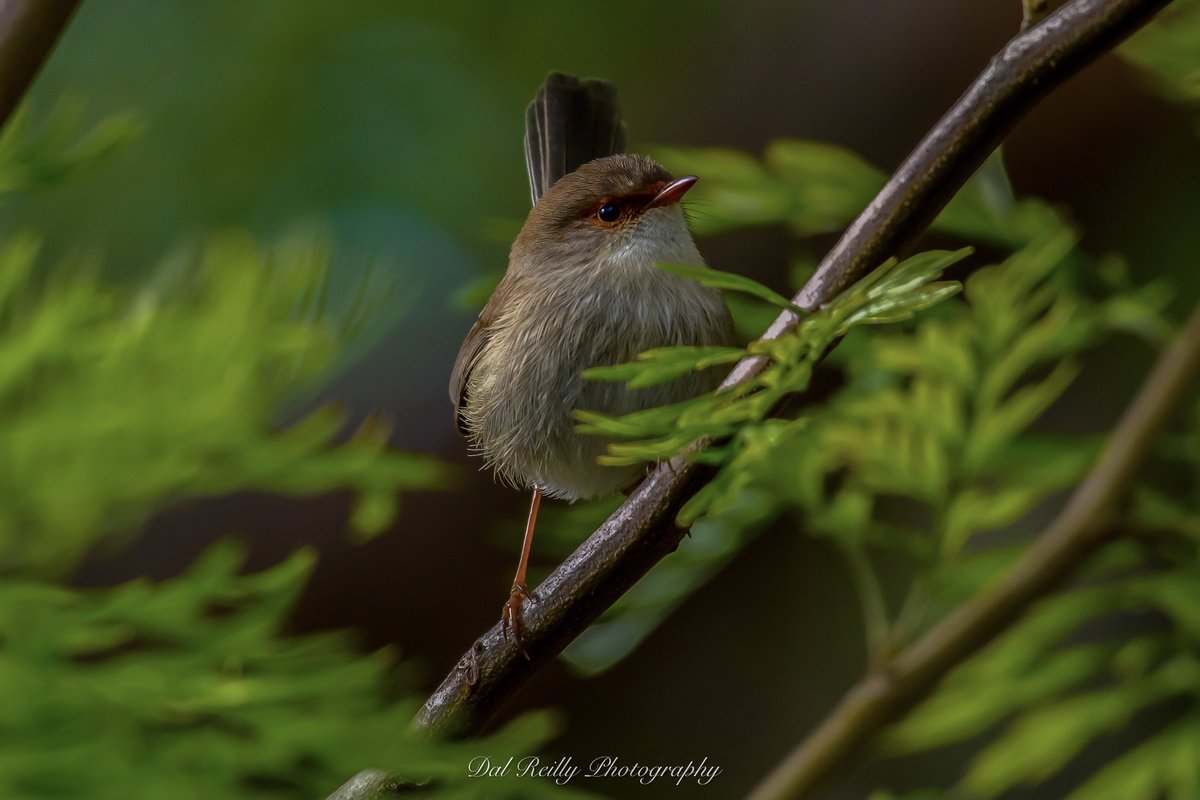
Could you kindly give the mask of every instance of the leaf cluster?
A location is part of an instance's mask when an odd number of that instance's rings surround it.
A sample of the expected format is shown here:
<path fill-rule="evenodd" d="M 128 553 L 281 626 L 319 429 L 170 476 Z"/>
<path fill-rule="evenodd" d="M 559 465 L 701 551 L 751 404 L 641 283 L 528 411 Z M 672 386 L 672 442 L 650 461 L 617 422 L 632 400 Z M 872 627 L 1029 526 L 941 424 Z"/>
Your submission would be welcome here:
<path fill-rule="evenodd" d="M 884 750 L 897 755 L 937 748 L 965 741 L 983 742 L 953 791 L 956 796 L 985 798 L 1012 795 L 1066 774 L 1073 777 L 1059 795 L 1074 800 L 1097 798 L 1191 798 L 1200 794 L 1200 768 L 1194 754 L 1200 746 L 1200 709 L 1196 702 L 1196 686 L 1200 684 L 1200 596 L 1195 591 L 1200 570 L 1200 405 L 1193 399 L 1181 431 L 1158 442 L 1155 469 L 1145 473 L 1121 515 L 1112 521 L 1114 540 L 1092 558 L 1081 581 L 1043 602 L 991 646 L 952 672 L 936 694 L 889 732 Z M 1122 54 L 1153 77 L 1159 89 L 1172 98 L 1194 105 L 1200 85 L 1200 5 L 1191 0 L 1174 4 L 1158 21 L 1122 47 Z M 1160 339 L 1165 325 L 1157 313 L 1170 297 L 1160 285 L 1135 292 L 1126 289 L 1110 298 L 1101 310 L 1109 324 Z M 976 564 L 984 580 L 1003 562 L 985 551 L 961 562 Z M 949 581 L 960 596 L 981 583 L 978 579 Z"/>
<path fill-rule="evenodd" d="M 77 591 L 30 579 L 0 583 L 0 677 L 6 700 L 0 707 L 0 796 L 15 798 L 271 798 L 323 796 L 365 764 L 387 765 L 396 780 L 452 798 L 581 796 L 533 779 L 470 781 L 464 767 L 473 757 L 527 752 L 545 742 L 558 726 L 550 715 L 528 715 L 486 738 L 468 745 L 430 742 L 405 725 L 419 703 L 418 689 L 389 649 L 363 656 L 344 633 L 280 636 L 289 609 L 315 564 L 314 553 L 303 550 L 267 571 L 239 576 L 240 550 L 228 543 L 212 548 L 182 576 L 159 584 L 141 580 L 110 589 Z"/>
<path fill-rule="evenodd" d="M 689 216 L 695 234 L 705 236 L 751 226 L 784 225 L 798 237 L 841 232 L 883 187 L 887 175 L 848 149 L 822 142 L 782 139 L 771 142 L 760 160 L 744 152 L 718 148 L 657 148 L 656 155 L 678 172 L 704 176 L 689 194 Z M 1054 210 L 1035 198 L 1015 200 L 999 152 L 995 153 L 937 217 L 931 229 L 976 243 L 1015 248 L 1035 238 L 1056 220 Z"/>
<path fill-rule="evenodd" d="M 885 747 L 893 754 L 910 753 L 989 735 L 990 739 L 965 769 L 958 788 L 962 796 L 988 798 L 1046 781 L 1087 756 L 1091 748 L 1121 746 L 1117 754 L 1078 783 L 1067 796 L 1071 800 L 1116 797 L 1194 797 L 1200 790 L 1200 771 L 1194 755 L 1200 743 L 1200 712 L 1195 689 L 1200 683 L 1200 606 L 1194 590 L 1200 577 L 1200 434 L 1200 407 L 1196 405 L 1181 440 L 1190 443 L 1186 450 L 1164 447 L 1162 455 L 1175 477 L 1186 476 L 1186 490 L 1141 487 L 1128 517 L 1114 523 L 1136 534 L 1111 544 L 1094 559 L 1083 582 L 1041 603 L 1032 615 L 1009 630 L 997 643 L 953 672 L 936 695 L 889 732 Z M 1127 731 L 1135 724 L 1139 734 L 1132 740 Z"/>
<path fill-rule="evenodd" d="M 28 104 L 19 106 L 0 132 L 0 196 L 43 189 L 91 169 L 130 145 L 141 132 L 142 124 L 136 115 L 129 113 L 106 117 L 85 133 L 78 134 L 86 105 L 78 98 L 62 99 L 35 132 L 31 120 L 32 113 Z"/>
<path fill-rule="evenodd" d="M 1122 56 L 1143 71 L 1155 89 L 1170 99 L 1191 106 L 1194 110 L 1200 102 L 1200 61 L 1196 54 L 1196 46 L 1200 39 L 1200 3 L 1195 0 L 1178 0 L 1163 12 L 1161 21 L 1150 26 L 1122 46 L 1119 51 Z"/>
<path fill-rule="evenodd" d="M 945 268 L 967 256 L 967 250 L 952 253 L 933 252 L 914 257 L 901 264 L 887 263 L 828 305 L 804 317 L 795 333 L 774 340 L 754 342 L 747 348 L 682 347 L 662 348 L 643 353 L 635 363 L 588 369 L 583 376 L 588 379 L 618 381 L 637 386 L 650 386 L 676 378 L 685 372 L 733 362 L 748 355 L 765 358 L 770 363 L 761 374 L 738 386 L 673 405 L 616 417 L 585 410 L 576 411 L 579 432 L 638 440 L 614 443 L 600 463 L 623 465 L 668 459 L 699 439 L 729 437 L 749 423 L 762 420 L 785 396 L 806 386 L 813 368 L 832 343 L 856 326 L 903 320 L 959 291 L 958 283 L 936 280 Z M 748 291 L 790 310 L 790 301 L 747 278 L 697 266 L 663 265 L 664 269 L 714 287 Z M 721 448 L 710 448 L 698 457 L 717 464 L 725 454 Z M 701 501 L 684 514 L 695 514 Z"/>
<path fill-rule="evenodd" d="M 62 574 L 97 537 L 128 529 L 150 511 L 177 497 L 248 489 L 301 494 L 351 487 L 358 493 L 354 521 L 363 533 L 383 529 L 393 514 L 397 489 L 434 486 L 446 473 L 431 460 L 386 448 L 387 426 L 371 421 L 346 441 L 338 441 L 346 423 L 345 414 L 326 406 L 281 427 L 275 417 L 281 404 L 328 372 L 338 351 L 353 332 L 358 313 L 337 325 L 322 308 L 322 288 L 328 279 L 328 253 L 319 240 L 287 242 L 265 252 L 244 235 L 214 237 L 197 253 L 179 255 L 164 266 L 155 282 L 135 292 L 118 289 L 84 270 L 60 268 L 47 277 L 37 269 L 37 240 L 19 235 L 0 248 L 0 404 L 6 423 L 0 431 L 0 490 L 7 499 L 0 513 L 0 568 Z"/>

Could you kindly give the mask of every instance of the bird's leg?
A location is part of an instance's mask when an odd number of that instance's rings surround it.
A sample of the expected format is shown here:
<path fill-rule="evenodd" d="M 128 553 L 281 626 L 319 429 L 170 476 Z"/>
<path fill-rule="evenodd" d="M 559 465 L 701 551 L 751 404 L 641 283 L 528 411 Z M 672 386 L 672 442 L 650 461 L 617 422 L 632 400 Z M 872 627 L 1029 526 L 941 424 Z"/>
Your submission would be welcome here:
<path fill-rule="evenodd" d="M 502 631 L 506 640 L 510 624 L 516 643 L 521 644 L 521 634 L 519 612 L 521 603 L 527 599 L 531 599 L 531 595 L 526 585 L 526 573 L 534 530 L 542 493 L 540 488 L 535 485 L 525 531 L 521 554 L 509 598 L 502 608 Z"/>

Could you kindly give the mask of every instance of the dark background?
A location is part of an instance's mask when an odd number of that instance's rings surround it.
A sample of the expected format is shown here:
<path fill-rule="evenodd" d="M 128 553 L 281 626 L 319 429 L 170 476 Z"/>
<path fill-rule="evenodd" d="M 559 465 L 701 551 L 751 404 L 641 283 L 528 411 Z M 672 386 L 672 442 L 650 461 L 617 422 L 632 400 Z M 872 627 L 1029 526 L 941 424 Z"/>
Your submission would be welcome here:
<path fill-rule="evenodd" d="M 112 162 L 63 186 L 7 203 L 0 227 L 43 231 L 51 254 L 99 253 L 109 276 L 134 284 L 147 278 L 163 256 L 211 231 L 241 226 L 266 239 L 320 220 L 337 236 L 339 278 L 348 284 L 369 265 L 389 272 L 399 287 L 371 336 L 331 384 L 298 405 L 338 397 L 359 417 L 378 409 L 396 421 L 393 443 L 461 464 L 460 482 L 440 493 L 404 497 L 401 517 L 387 534 L 360 546 L 346 535 L 347 496 L 298 501 L 249 495 L 191 500 L 164 510 L 124 550 L 96 552 L 75 577 L 88 586 L 177 573 L 213 540 L 234 532 L 252 543 L 251 569 L 275 562 L 303 543 L 319 547 L 321 563 L 295 614 L 295 630 L 355 627 L 367 648 L 397 642 L 433 687 L 478 634 L 494 623 L 508 588 L 527 499 L 478 472 L 454 426 L 445 388 L 456 351 L 474 313 L 457 296 L 486 273 L 497 274 L 529 202 L 521 146 L 523 107 L 551 68 L 606 78 L 619 85 L 633 149 L 659 144 L 735 147 L 756 153 L 778 136 L 817 139 L 849 147 L 889 172 L 1020 25 L 1019 2 L 698 2 L 547 4 L 366 2 L 86 0 L 31 95 L 36 118 L 67 93 L 84 97 L 91 120 L 133 109 L 146 124 L 142 137 Z M 558 664 L 542 671 L 506 710 L 559 707 L 568 725 L 552 751 L 585 762 L 603 754 L 646 763 L 684 763 L 706 757 L 726 771 L 706 792 L 719 797 L 740 795 L 822 716 L 864 667 L 856 598 L 836 552 L 792 527 L 780 526 L 759 537 L 626 661 L 599 677 L 582 681 Z M 1007 146 L 1007 162 L 1017 194 L 1037 194 L 1068 210 L 1090 251 L 1124 253 L 1140 280 L 1171 274 L 1181 296 L 1196 297 L 1197 281 L 1188 259 L 1200 213 L 1200 158 L 1192 119 L 1153 96 L 1142 76 L 1111 55 L 1053 94 L 1016 129 Z M 1129 340 L 1100 353 L 1044 424 L 1074 431 L 1106 430 L 1146 369 L 1150 351 Z M 797 242 L 782 230 L 764 229 L 702 241 L 710 264 L 786 288 L 788 263 L 798 252 L 819 256 L 831 241 Z M 957 772 L 959 753 L 871 765 L 835 796 L 860 798 L 877 781 L 916 787 Z M 698 793 L 663 780 L 648 789 L 619 781 L 595 787 L 615 796 L 676 797 Z"/>

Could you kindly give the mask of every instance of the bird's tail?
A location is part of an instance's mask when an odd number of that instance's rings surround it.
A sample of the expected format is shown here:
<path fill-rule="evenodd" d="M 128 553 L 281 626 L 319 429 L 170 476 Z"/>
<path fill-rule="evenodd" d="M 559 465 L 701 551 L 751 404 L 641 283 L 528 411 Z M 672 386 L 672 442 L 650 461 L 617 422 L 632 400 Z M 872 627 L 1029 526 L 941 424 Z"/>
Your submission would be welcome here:
<path fill-rule="evenodd" d="M 606 81 L 593 79 L 583 80 L 568 74 L 551 72 L 526 111 L 525 152 L 533 204 L 559 179 L 588 161 L 624 151 L 626 139 L 626 128 L 620 114 L 615 86 Z"/>

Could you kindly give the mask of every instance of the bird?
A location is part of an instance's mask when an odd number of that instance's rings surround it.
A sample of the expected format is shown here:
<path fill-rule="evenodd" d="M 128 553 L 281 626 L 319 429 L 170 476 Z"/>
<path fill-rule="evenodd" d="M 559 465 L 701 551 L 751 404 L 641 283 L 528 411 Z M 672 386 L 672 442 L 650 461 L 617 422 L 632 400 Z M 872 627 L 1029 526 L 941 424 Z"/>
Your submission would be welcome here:
<path fill-rule="evenodd" d="M 597 463 L 611 440 L 577 432 L 573 412 L 583 410 L 620 415 L 689 399 L 716 388 L 722 375 L 712 370 L 697 371 L 651 388 L 629 389 L 624 384 L 585 380 L 584 369 L 633 361 L 643 351 L 673 345 L 728 345 L 734 338 L 732 320 L 719 290 L 655 267 L 656 262 L 704 266 L 680 202 L 698 179 L 695 175 L 676 178 L 662 165 L 648 156 L 624 152 L 627 134 L 612 83 L 551 71 L 526 110 L 525 154 L 533 206 L 510 250 L 506 272 L 465 337 L 451 372 L 449 392 L 459 430 L 501 482 L 533 491 L 519 562 L 508 598 L 501 610 L 502 632 L 521 642 L 520 606 L 530 595 L 525 576 L 539 507 L 543 496 L 571 501 L 598 497 L 631 487 L 645 474 L 645 465 L 618 467 Z"/>

